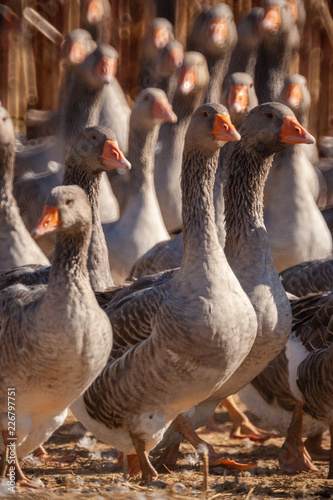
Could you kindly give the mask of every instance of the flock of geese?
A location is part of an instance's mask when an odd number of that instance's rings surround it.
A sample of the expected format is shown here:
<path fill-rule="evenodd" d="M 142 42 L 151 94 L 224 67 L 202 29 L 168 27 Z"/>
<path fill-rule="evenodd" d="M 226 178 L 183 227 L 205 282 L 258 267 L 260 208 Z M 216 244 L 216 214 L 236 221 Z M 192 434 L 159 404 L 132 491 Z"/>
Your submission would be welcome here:
<path fill-rule="evenodd" d="M 310 96 L 304 76 L 288 74 L 289 63 L 298 49 L 305 20 L 303 0 L 267 0 L 244 15 L 236 26 L 230 6 L 222 3 L 201 9 L 194 20 L 186 49 L 173 37 L 173 25 L 164 18 L 153 19 L 143 39 L 137 95 L 131 108 L 116 78 L 117 52 L 109 43 L 110 4 L 107 0 L 82 1 L 82 29 L 70 31 L 62 47 L 63 65 L 59 108 L 47 114 L 33 110 L 27 114 L 28 131 L 40 139 L 36 145 L 17 143 L 11 118 L 4 106 L 0 108 L 0 443 L 2 476 L 8 475 L 8 449 L 14 438 L 16 483 L 22 487 L 36 487 L 21 470 L 18 459 L 38 450 L 65 420 L 68 408 L 93 435 L 123 453 L 130 473 L 140 468 L 143 481 L 148 482 L 158 475 L 148 456 L 151 450 L 165 450 L 159 462 L 168 465 L 176 462 L 179 444 L 186 438 L 200 454 L 203 442 L 195 430 L 208 423 L 221 400 L 235 420 L 243 418 L 230 397 L 235 393 L 262 421 L 267 433 L 248 424 L 248 436 L 265 439 L 273 428 L 287 437 L 278 458 L 283 471 L 316 470 L 312 458 L 330 459 L 328 478 L 333 478 L 333 453 L 320 448 L 321 435 L 328 427 L 333 438 L 332 236 L 322 214 L 328 188 L 318 167 L 319 159 L 314 137 L 306 130 L 310 108 Z M 207 444 L 210 465 L 247 468 L 220 456 Z M 10 431 L 8 397 L 10 387 L 15 390 L 15 432 Z M 12 22 L 8 7 L 0 7 L 3 26 Z"/>

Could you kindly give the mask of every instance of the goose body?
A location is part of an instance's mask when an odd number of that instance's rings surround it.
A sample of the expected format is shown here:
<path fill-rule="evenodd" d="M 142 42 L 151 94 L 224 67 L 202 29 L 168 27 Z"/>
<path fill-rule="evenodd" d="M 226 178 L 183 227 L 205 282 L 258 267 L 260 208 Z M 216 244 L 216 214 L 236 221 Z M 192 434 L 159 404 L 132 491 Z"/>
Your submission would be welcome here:
<path fill-rule="evenodd" d="M 0 447 L 3 452 L 8 430 L 7 414 L 8 410 L 7 387 L 15 387 L 16 417 L 16 448 L 18 456 L 24 456 L 32 451 L 50 435 L 50 428 L 55 429 L 56 422 L 60 423 L 69 404 L 87 388 L 104 366 L 112 343 L 112 331 L 108 318 L 98 305 L 90 284 L 86 261 L 91 232 L 91 211 L 86 195 L 78 186 L 55 187 L 49 196 L 44 214 L 34 231 L 35 237 L 46 231 L 58 230 L 55 254 L 48 285 L 37 285 L 33 287 L 14 285 L 2 290 L 0 294 L 0 333 L 1 345 L 0 354 L 1 377 L 0 420 L 1 430 Z"/>
<path fill-rule="evenodd" d="M 154 175 L 156 192 L 165 225 L 168 231 L 172 232 L 180 229 L 182 222 L 181 190 L 179 181 L 181 172 L 182 156 L 186 131 L 192 114 L 201 102 L 209 79 L 207 64 L 203 55 L 197 52 L 190 51 L 185 53 L 183 65 L 179 74 L 178 82 L 173 101 L 173 107 L 178 119 L 176 123 L 167 123 L 162 125 L 159 135 L 156 154 Z"/>
<path fill-rule="evenodd" d="M 293 125 L 294 117 L 290 109 L 278 103 L 266 103 L 253 109 L 245 119 L 240 129 L 241 141 L 233 146 L 227 145 L 221 150 L 221 158 L 225 174 L 224 192 L 225 198 L 226 238 L 225 252 L 231 266 L 248 296 L 256 312 L 258 324 L 258 331 L 252 349 L 241 365 L 227 381 L 207 399 L 191 410 L 190 418 L 194 428 L 205 425 L 212 416 L 217 404 L 228 396 L 237 392 L 262 371 L 269 361 L 279 353 L 289 338 L 291 326 L 291 315 L 290 306 L 276 270 L 274 266 L 268 239 L 263 220 L 263 188 L 274 154 L 295 142 L 313 142 L 314 138 L 301 127 L 297 132 Z M 167 446 L 180 442 L 181 437 L 171 425 L 160 447 Z M 257 187 L 251 191 L 246 188 L 245 183 Z M 234 210 L 235 202 L 238 209 Z"/>
<path fill-rule="evenodd" d="M 169 238 L 158 203 L 154 186 L 153 167 L 155 147 L 159 125 L 164 122 L 174 123 L 177 119 L 168 101 L 165 93 L 161 89 L 147 89 L 142 91 L 137 97 L 133 106 L 130 123 L 129 150 L 129 158 L 133 167 L 129 175 L 130 179 L 127 204 L 124 211 L 118 220 L 113 223 L 102 225 L 108 247 L 110 268 L 113 278 L 117 284 L 121 283 L 127 276 L 133 263 L 149 249 L 157 243 Z"/>
<path fill-rule="evenodd" d="M 301 440 L 301 432 L 297 432 L 297 428 L 302 428 L 302 410 L 324 426 L 329 427 L 332 439 L 333 433 L 332 368 L 333 359 L 332 340 L 332 335 L 330 327 L 332 302 L 332 292 L 309 295 L 292 301 L 293 321 L 293 332 L 287 347 L 286 353 L 289 365 L 289 384 L 296 401 L 292 422 L 288 430 L 287 436 L 279 457 L 280 465 L 284 471 L 294 472 L 298 470 L 317 470 L 303 450 L 303 444 Z M 333 479 L 333 461 L 331 444 L 330 463 L 328 478 Z"/>
<path fill-rule="evenodd" d="M 209 70 L 210 76 L 209 82 L 205 98 L 205 102 L 220 102 L 222 89 L 222 84 L 228 68 L 232 52 L 237 42 L 237 31 L 232 10 L 226 3 L 219 3 L 212 6 L 204 6 L 197 16 L 194 22 L 193 27 L 188 37 L 187 46 L 187 50 L 196 51 L 201 52 L 206 58 Z"/>
<path fill-rule="evenodd" d="M 184 257 L 179 271 L 138 294 L 135 290 L 139 285 L 135 284 L 127 289 L 122 297 L 109 304 L 107 311 L 112 323 L 117 326 L 118 336 L 131 345 L 136 343 L 135 337 L 142 331 L 143 340 L 132 347 L 117 359 L 111 359 L 101 375 L 84 395 L 71 408 L 76 417 L 94 432 L 96 436 L 128 453 L 138 452 L 144 480 L 156 474 L 143 456 L 160 441 L 171 420 L 184 408 L 189 408 L 194 400 L 199 401 L 226 380 L 234 371 L 251 347 L 253 339 L 251 335 L 240 341 L 244 331 L 255 333 L 257 326 L 254 310 L 228 265 L 217 238 L 213 213 L 212 192 L 220 140 L 237 138 L 225 116 L 226 110 L 222 105 L 208 105 L 197 109 L 188 128 L 184 152 L 182 182 L 184 202 L 183 215 Z M 146 320 L 140 320 L 135 329 L 128 329 L 127 319 L 135 316 L 142 306 L 147 312 Z M 246 314 L 240 316 L 234 314 L 235 303 L 241 305 Z M 207 194 L 205 202 L 201 202 L 203 192 Z M 214 125 L 215 121 L 223 126 Z"/>
<path fill-rule="evenodd" d="M 262 38 L 259 44 L 254 74 L 254 84 L 259 103 L 274 101 L 278 101 L 288 71 L 293 49 L 299 42 L 299 37 L 295 19 L 290 11 L 288 7 L 288 2 L 284 0 L 265 0 L 263 5 L 264 9 L 264 16 L 261 24 L 262 28 Z"/>
<path fill-rule="evenodd" d="M 82 130 L 89 126 L 97 125 L 101 108 L 103 88 L 112 78 L 114 69 L 112 65 L 116 51 L 110 46 L 103 45 L 98 47 L 87 56 L 85 60 L 73 68 L 68 78 L 60 116 L 59 132 L 52 142 L 51 148 L 48 144 L 44 155 L 40 148 L 31 148 L 30 152 L 23 151 L 19 156 L 23 156 L 21 163 L 27 164 L 38 160 L 41 170 L 45 172 L 49 161 L 56 161 L 62 165 L 69 150 Z M 47 179 L 35 177 L 36 186 L 34 189 L 37 194 L 35 200 L 30 200 L 23 181 L 16 189 L 18 205 L 26 208 L 26 219 L 30 218 L 28 212 L 40 213 L 51 187 L 61 184 L 63 177 L 63 166 L 55 173 L 49 172 Z M 106 221 L 110 221 L 110 213 L 114 214 L 119 212 L 115 199 L 112 195 L 112 191 L 106 177 L 101 182 L 103 214 L 108 211 Z M 32 187 L 32 180 L 28 179 L 30 190 Z M 35 157 L 38 152 L 38 158 Z"/>
<path fill-rule="evenodd" d="M 108 258 L 108 251 L 101 223 L 99 208 L 99 186 L 102 173 L 113 168 L 118 168 L 126 170 L 130 169 L 130 164 L 119 149 L 115 135 L 111 130 L 104 127 L 88 127 L 82 131 L 66 158 L 63 185 L 77 184 L 85 191 L 91 204 L 92 216 L 92 234 L 88 254 L 88 269 L 92 287 L 96 291 L 102 291 L 114 285 L 110 270 Z M 50 268 L 24 266 L 9 271 L 1 276 L 1 289 L 16 283 L 20 283 L 24 285 L 32 285 L 48 282 Z"/>
<path fill-rule="evenodd" d="M 267 183 L 265 187 L 265 201 L 264 218 L 270 241 L 275 266 L 279 272 L 299 263 L 316 259 L 325 259 L 332 256 L 332 238 L 326 222 L 317 205 L 320 200 L 320 174 L 311 163 L 307 148 L 311 150 L 316 149 L 315 144 L 298 144 L 291 148 L 275 155 Z M 294 110 L 299 121 L 303 126 L 307 126 L 309 110 L 311 101 L 305 78 L 300 75 L 289 75 L 285 80 L 281 93 L 280 100 Z"/>
<path fill-rule="evenodd" d="M 31 264 L 49 265 L 48 259 L 31 237 L 25 226 L 21 217 L 20 212 L 13 194 L 14 160 L 14 144 L 15 138 L 13 125 L 10 116 L 5 108 L 0 107 L 0 229 L 0 252 L 1 256 L 0 271 L 4 271 L 16 266 Z"/>
<path fill-rule="evenodd" d="M 163 49 L 169 41 L 174 39 L 173 32 L 173 27 L 169 20 L 162 17 L 156 17 L 148 25 L 141 42 L 141 56 L 139 66 L 138 84 L 140 90 L 151 86 L 152 78 L 154 79 L 154 70 L 152 67 L 153 62 L 156 57 Z"/>

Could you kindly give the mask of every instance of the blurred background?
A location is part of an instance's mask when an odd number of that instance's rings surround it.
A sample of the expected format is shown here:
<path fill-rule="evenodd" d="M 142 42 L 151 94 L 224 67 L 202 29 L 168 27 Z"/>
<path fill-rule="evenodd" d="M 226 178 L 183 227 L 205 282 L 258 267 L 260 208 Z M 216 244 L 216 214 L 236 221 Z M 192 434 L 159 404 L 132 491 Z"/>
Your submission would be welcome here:
<path fill-rule="evenodd" d="M 61 72 L 61 43 L 72 29 L 83 27 L 81 0 L 7 0 L 2 3 L 11 8 L 18 18 L 16 27 L 14 23 L 8 26 L 1 20 L 0 59 L 0 99 L 13 118 L 16 131 L 26 132 L 25 116 L 29 108 L 51 110 L 57 107 Z M 117 77 L 129 103 L 135 98 L 138 88 L 139 59 L 141 54 L 141 42 L 151 20 L 156 17 L 166 17 L 173 25 L 176 39 L 186 46 L 186 38 L 191 29 L 195 14 L 205 5 L 209 6 L 218 3 L 214 1 L 184 0 L 109 0 L 111 9 L 108 19 L 108 42 L 117 49 L 119 55 Z M 300 73 L 307 78 L 312 100 L 308 129 L 317 138 L 333 134 L 333 1 L 321 0 L 304 0 L 306 19 L 299 51 L 295 53 L 290 64 L 290 73 Z M 32 7 L 62 34 L 51 33 L 49 38 L 30 22 L 24 19 L 23 12 L 26 7 Z M 236 22 L 252 7 L 261 6 L 261 0 L 226 0 L 225 2 L 232 8 Z"/>

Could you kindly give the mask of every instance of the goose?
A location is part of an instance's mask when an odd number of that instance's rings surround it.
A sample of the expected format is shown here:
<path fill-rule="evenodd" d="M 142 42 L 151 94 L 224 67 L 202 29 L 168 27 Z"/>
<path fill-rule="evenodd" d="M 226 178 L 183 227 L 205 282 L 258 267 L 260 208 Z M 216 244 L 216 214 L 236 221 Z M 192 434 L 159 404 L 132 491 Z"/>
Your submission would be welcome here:
<path fill-rule="evenodd" d="M 229 66 L 224 81 L 223 87 L 225 90 L 225 83 L 231 74 L 241 72 L 247 73 L 249 75 L 253 78 L 258 46 L 261 40 L 261 23 L 264 16 L 264 9 L 261 7 L 254 7 L 243 14 L 241 18 L 237 23 L 237 42 L 231 56 Z"/>
<path fill-rule="evenodd" d="M 102 96 L 102 104 L 99 117 L 99 125 L 109 127 L 115 132 L 118 142 L 122 151 L 127 155 L 128 151 L 129 119 L 131 110 L 126 98 L 124 91 L 122 89 L 116 76 L 116 71 L 118 59 L 118 54 L 114 48 L 112 63 L 114 67 L 112 77 L 107 85 L 104 84 Z"/>
<path fill-rule="evenodd" d="M 98 305 L 91 287 L 86 263 L 91 232 L 91 210 L 86 194 L 77 186 L 61 186 L 53 189 L 47 200 L 43 215 L 33 231 L 34 238 L 48 231 L 58 231 L 54 259 L 50 274 L 48 285 L 24 286 L 20 284 L 8 287 L 0 292 L 0 356 L 1 378 L 0 419 L 0 443 L 4 475 L 8 467 L 8 446 L 14 441 L 8 430 L 8 388 L 13 386 L 15 399 L 15 470 L 17 483 L 21 486 L 34 487 L 21 471 L 17 458 L 28 454 L 48 438 L 63 421 L 67 407 L 86 390 L 105 365 L 112 345 L 112 329 L 108 318 Z"/>
<path fill-rule="evenodd" d="M 291 326 L 291 314 L 289 302 L 273 262 L 268 236 L 263 222 L 263 194 L 264 184 L 275 153 L 300 142 L 313 143 L 315 139 L 299 124 L 290 108 L 278 103 L 266 103 L 253 108 L 248 114 L 239 130 L 242 139 L 235 145 L 227 144 L 222 148 L 220 156 L 225 173 L 224 187 L 225 205 L 226 236 L 225 253 L 232 268 L 249 298 L 256 312 L 258 323 L 258 331 L 251 351 L 242 364 L 220 388 L 186 414 L 180 415 L 167 431 L 158 448 L 170 447 L 177 444 L 185 437 L 198 449 L 202 441 L 192 430 L 206 424 L 212 416 L 217 405 L 225 398 L 236 393 L 262 371 L 265 367 L 282 349 L 289 338 Z M 221 460 L 208 444 L 210 465 L 220 464 Z M 250 191 L 248 185 L 253 186 Z M 169 459 L 166 453 L 165 460 Z"/>
<path fill-rule="evenodd" d="M 292 417 L 292 413 L 295 407 L 296 400 L 289 386 L 289 368 L 285 347 L 253 381 L 241 390 L 238 395 L 241 400 L 253 413 L 259 417 L 264 428 L 269 429 L 276 428 L 281 435 L 286 435 Z M 300 297 L 310 294 L 315 294 L 332 291 L 333 275 L 332 259 L 322 259 L 300 263 L 280 272 L 281 281 L 286 291 L 296 297 Z M 323 425 L 309 416 L 305 414 L 303 420 L 303 436 L 307 437 L 305 445 L 313 458 L 328 458 L 320 446 Z"/>
<path fill-rule="evenodd" d="M 89 53 L 96 49 L 96 44 L 93 40 L 89 32 L 83 29 L 73 29 L 67 35 L 61 46 L 60 79 L 60 84 L 57 110 L 51 111 L 38 110 L 32 108 L 27 111 L 26 115 L 27 137 L 29 140 L 39 138 L 46 136 L 48 137 L 57 134 L 59 127 L 62 105 L 63 107 L 63 99 L 68 80 L 72 71 L 76 65 L 82 63 Z"/>
<path fill-rule="evenodd" d="M 155 158 L 155 166 L 154 175 L 156 192 L 166 228 L 171 233 L 180 229 L 182 224 L 181 191 L 179 182 L 181 169 L 185 133 L 192 115 L 195 110 L 202 101 L 209 79 L 207 64 L 203 55 L 193 51 L 187 51 L 184 55 L 184 62 L 179 74 L 177 86 L 173 101 L 173 109 L 178 118 L 176 123 L 163 124 L 160 130 Z"/>
<path fill-rule="evenodd" d="M 299 35 L 295 37 L 297 30 L 295 19 L 289 9 L 286 0 L 265 0 L 263 5 L 264 11 L 264 17 L 262 21 L 262 39 L 259 45 L 256 62 L 254 76 L 254 82 L 255 90 L 259 103 L 274 101 L 278 101 L 284 82 L 285 77 L 288 73 L 289 65 L 292 55 L 293 47 L 297 46 L 299 42 Z"/>
<path fill-rule="evenodd" d="M 155 280 L 155 286 L 140 291 L 140 285 L 136 282 L 125 290 L 118 301 L 118 293 L 105 310 L 112 322 L 121 328 L 118 332 L 120 339 L 127 338 L 129 347 L 141 333 L 146 337 L 117 358 L 110 359 L 105 369 L 83 396 L 77 399 L 71 407 L 73 413 L 95 436 L 114 446 L 125 454 L 137 453 L 142 473 L 142 479 L 147 482 L 157 475 L 146 455 L 161 439 L 170 422 L 182 411 L 192 406 L 192 401 L 199 401 L 227 379 L 250 350 L 257 328 L 256 316 L 250 302 L 228 265 L 217 237 L 213 211 L 213 184 L 221 140 L 238 140 L 239 136 L 231 124 L 225 107 L 218 104 L 199 106 L 193 115 L 187 131 L 184 149 L 182 177 L 184 255 L 179 271 Z M 126 321 L 139 314 L 135 330 Z M 143 308 L 146 313 L 143 322 L 139 311 Z M 234 310 L 240 306 L 243 314 L 235 314 Z M 144 335 L 148 328 L 150 335 Z"/>
<path fill-rule="evenodd" d="M 205 98 L 205 102 L 220 102 L 223 81 L 227 71 L 230 60 L 231 54 L 237 42 L 237 31 L 232 10 L 226 3 L 219 3 L 213 6 L 204 6 L 195 19 L 187 41 L 187 50 L 200 52 L 206 57 L 210 75 L 210 79 Z"/>
<path fill-rule="evenodd" d="M 330 430 L 331 440 L 331 448 L 329 456 L 329 466 L 328 479 L 333 479 L 333 461 L 332 446 L 333 434 L 332 407 L 333 403 L 332 398 L 332 335 L 330 326 L 332 314 L 332 291 L 325 293 L 311 294 L 296 300 L 292 302 L 293 322 L 292 335 L 286 347 L 286 354 L 289 366 L 289 383 L 292 393 L 296 399 L 295 407 L 290 425 L 279 458 L 280 467 L 287 472 L 294 472 L 302 470 L 317 470 L 304 447 L 302 440 L 302 417 L 303 411 L 312 417 Z"/>
<path fill-rule="evenodd" d="M 157 87 L 162 89 L 166 94 L 170 102 L 172 102 L 177 82 L 178 74 L 179 70 L 183 64 L 184 58 L 184 49 L 182 44 L 175 40 L 170 40 L 163 49 L 158 52 L 152 61 L 151 66 L 151 73 L 149 83 L 146 87 Z"/>
<path fill-rule="evenodd" d="M 88 127 L 82 131 L 66 158 L 63 185 L 77 184 L 85 191 L 91 204 L 93 225 L 91 240 L 88 253 L 88 267 L 92 288 L 96 291 L 102 291 L 114 285 L 110 270 L 108 258 L 108 251 L 100 219 L 99 208 L 99 188 L 102 172 L 106 171 L 111 168 L 121 168 L 127 171 L 131 166 L 119 149 L 114 132 L 104 127 Z M 23 266 L 3 273 L 0 279 L 2 289 L 15 283 L 21 283 L 25 285 L 32 285 L 47 282 L 50 270 L 42 267 Z"/>
<path fill-rule="evenodd" d="M 31 165 L 36 162 L 45 166 L 40 170 L 45 171 L 48 160 L 57 161 L 63 163 L 67 153 L 79 134 L 85 127 L 97 125 L 102 101 L 103 87 L 112 79 L 114 48 L 107 46 L 99 46 L 80 64 L 73 69 L 69 78 L 63 102 L 63 108 L 61 115 L 60 133 L 55 138 L 45 155 L 39 151 L 40 156 L 36 157 L 34 147 L 27 157 L 24 151 L 17 156 L 23 156 L 25 167 L 32 171 Z M 63 167 L 57 172 L 45 177 L 28 177 L 16 182 L 15 193 L 18 205 L 22 211 L 22 216 L 25 222 L 35 220 L 35 214 L 40 212 L 50 190 L 57 185 L 61 184 L 63 176 Z M 106 222 L 110 221 L 110 214 L 117 218 L 119 212 L 108 180 L 104 177 L 101 184 L 101 198 L 102 204 L 101 214 L 102 220 Z M 29 184 L 30 191 L 34 186 L 35 199 L 31 199 L 25 185 L 25 179 Z M 33 229 L 29 225 L 28 230 Z M 109 211 L 106 215 L 105 210 Z"/>
<path fill-rule="evenodd" d="M 0 253 L 1 257 L 0 262 L 0 271 L 4 271 L 15 266 L 30 264 L 49 265 L 49 261 L 43 252 L 31 237 L 23 222 L 15 199 L 13 195 L 14 159 L 15 152 L 14 149 L 15 137 L 13 124 L 8 112 L 4 107 L 0 106 Z"/>
<path fill-rule="evenodd" d="M 141 54 L 139 64 L 138 87 L 138 91 L 139 91 L 150 86 L 150 79 L 153 72 L 151 66 L 152 62 L 158 53 L 166 46 L 169 41 L 174 39 L 173 32 L 173 27 L 170 21 L 162 17 L 155 17 L 149 24 L 141 41 Z"/>
<path fill-rule="evenodd" d="M 244 72 L 236 72 L 229 75 L 225 83 L 225 89 L 222 96 L 221 101 L 228 108 L 231 119 L 237 129 L 240 127 L 245 117 L 251 109 L 258 105 L 258 101 L 255 92 L 253 78 L 248 74 Z"/>
<path fill-rule="evenodd" d="M 162 124 L 156 149 L 154 175 L 156 192 L 166 229 L 171 233 L 180 229 L 181 225 L 181 191 L 179 182 L 185 133 L 191 116 L 196 108 L 201 103 L 209 78 L 207 64 L 203 55 L 197 52 L 188 51 L 184 55 L 183 64 L 179 71 L 177 85 L 173 100 L 173 109 L 178 118 L 177 123 L 168 123 Z M 121 215 L 126 205 L 129 176 L 121 176 L 115 171 L 108 175 L 119 206 Z"/>
<path fill-rule="evenodd" d="M 280 273 L 280 277 L 283 285 L 286 291 L 298 297 L 301 297 L 310 293 L 326 292 L 333 289 L 333 259 L 315 259 L 315 260 L 303 262 L 299 264 L 289 267 Z"/>
<path fill-rule="evenodd" d="M 332 237 L 329 229 L 317 205 L 316 199 L 320 198 L 320 187 L 317 174 L 312 164 L 307 157 L 305 144 L 298 144 L 293 148 L 283 151 L 275 155 L 267 183 L 265 187 L 265 198 L 264 219 L 269 237 L 275 266 L 279 272 L 301 262 L 315 259 L 328 258 L 332 255 Z M 307 121 L 310 100 L 305 78 L 300 75 L 290 75 L 285 80 L 280 100 L 293 106 L 303 123 Z M 310 149 L 316 145 L 312 144 Z"/>
<path fill-rule="evenodd" d="M 291 74 L 286 76 L 279 100 L 281 102 L 292 109 L 301 125 L 307 128 L 308 126 L 311 103 L 311 96 L 307 84 L 307 80 L 303 75 L 297 74 Z M 304 162 L 302 170 L 303 176 L 307 178 L 309 186 L 317 205 L 321 209 L 325 207 L 327 195 L 327 188 L 325 178 L 317 167 L 319 160 L 319 154 L 316 144 L 299 146 L 310 162 Z"/>
<path fill-rule="evenodd" d="M 90 33 L 94 41 L 95 41 L 99 44 L 109 44 L 111 37 L 111 6 L 109 0 L 81 0 L 80 3 L 81 8 L 80 13 L 80 23 L 81 27 Z"/>
<path fill-rule="evenodd" d="M 120 284 L 127 276 L 133 263 L 142 255 L 155 244 L 170 237 L 165 226 L 155 192 L 153 172 L 155 146 L 158 133 L 159 125 L 164 122 L 174 123 L 177 119 L 165 94 L 161 89 L 148 88 L 141 91 L 135 100 L 132 109 L 130 121 L 129 152 L 128 157 L 133 167 L 131 171 L 127 197 L 127 204 L 123 213 L 117 221 L 103 225 L 103 229 L 108 248 L 109 261 L 111 273 L 116 284 Z"/>

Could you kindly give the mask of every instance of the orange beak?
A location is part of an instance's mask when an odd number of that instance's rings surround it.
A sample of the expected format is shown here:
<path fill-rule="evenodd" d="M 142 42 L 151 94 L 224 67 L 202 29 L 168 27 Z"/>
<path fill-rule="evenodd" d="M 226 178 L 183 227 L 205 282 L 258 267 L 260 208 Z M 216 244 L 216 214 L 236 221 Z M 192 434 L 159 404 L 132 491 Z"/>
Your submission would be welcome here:
<path fill-rule="evenodd" d="M 117 60 L 115 59 L 111 59 L 103 56 L 96 66 L 94 70 L 94 74 L 100 78 L 100 79 L 106 83 L 110 83 L 114 77 L 116 72 L 117 66 Z"/>
<path fill-rule="evenodd" d="M 90 0 L 88 3 L 87 12 L 86 16 L 89 23 L 90 24 L 97 24 L 102 18 L 104 14 L 104 10 L 102 2 L 99 0 Z"/>
<path fill-rule="evenodd" d="M 179 77 L 178 80 L 178 87 L 181 92 L 185 95 L 189 94 L 194 88 L 196 86 L 197 82 L 197 78 L 196 71 L 192 68 L 185 68 L 183 67 L 180 71 Z"/>
<path fill-rule="evenodd" d="M 106 140 L 104 144 L 102 155 L 99 157 L 103 160 L 102 164 L 110 168 L 110 169 L 117 168 L 125 170 L 131 170 L 131 165 L 119 148 L 117 141 Z"/>
<path fill-rule="evenodd" d="M 156 28 L 153 32 L 153 42 L 156 48 L 161 49 L 165 47 L 169 41 L 169 33 L 167 29 L 163 28 Z"/>
<path fill-rule="evenodd" d="M 78 41 L 74 41 L 70 49 L 68 57 L 71 62 L 71 63 L 76 65 L 81 63 L 85 58 L 87 54 L 85 46 L 85 44 L 77 40 Z"/>
<path fill-rule="evenodd" d="M 301 85 L 294 84 L 290 84 L 286 89 L 286 90 L 283 97 L 284 99 L 284 103 L 291 108 L 299 106 L 302 101 L 302 90 L 300 86 Z"/>
<path fill-rule="evenodd" d="M 295 117 L 285 116 L 280 135 L 281 141 L 286 143 L 293 144 L 303 143 L 308 144 L 315 144 L 316 140 L 311 134 L 309 134 L 305 128 L 303 128 Z"/>
<path fill-rule="evenodd" d="M 45 206 L 42 217 L 39 220 L 37 224 L 30 234 L 35 239 L 47 233 L 53 232 L 59 228 L 61 224 L 59 217 L 58 209 L 55 207 L 51 207 Z"/>
<path fill-rule="evenodd" d="M 229 110 L 233 110 L 237 113 L 246 111 L 248 104 L 248 93 L 246 84 L 242 86 L 238 86 L 232 85 L 228 97 L 228 104 Z"/>
<path fill-rule="evenodd" d="M 182 49 L 178 48 L 171 51 L 170 52 L 168 58 L 168 62 L 170 67 L 176 69 L 181 67 L 183 63 L 184 57 L 184 53 Z"/>
<path fill-rule="evenodd" d="M 263 28 L 268 31 L 277 31 L 280 29 L 281 23 L 281 12 L 279 7 L 277 6 L 273 6 L 275 7 L 269 7 L 266 9 L 264 17 L 262 23 Z"/>
<path fill-rule="evenodd" d="M 210 23 L 209 30 L 209 36 L 211 39 L 214 45 L 219 46 L 223 45 L 227 39 L 228 37 L 228 21 L 225 19 L 215 19 Z"/>
<path fill-rule="evenodd" d="M 227 142 L 228 141 L 239 141 L 241 137 L 231 122 L 229 114 L 224 115 L 216 114 L 215 117 L 213 130 L 213 134 L 216 140 Z"/>
<path fill-rule="evenodd" d="M 163 121 L 161 122 L 166 122 L 173 123 L 177 122 L 177 117 L 175 113 L 173 112 L 172 107 L 168 100 L 166 99 L 156 99 L 154 102 L 152 112 L 152 116 L 157 119 Z"/>

